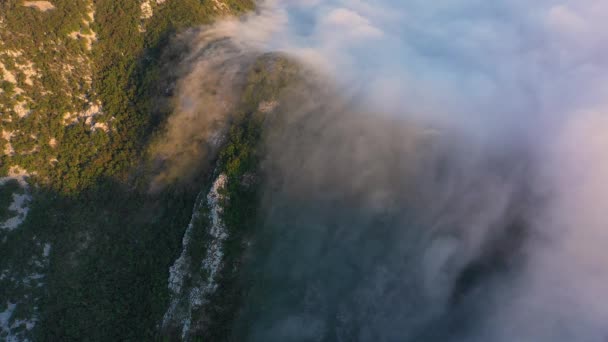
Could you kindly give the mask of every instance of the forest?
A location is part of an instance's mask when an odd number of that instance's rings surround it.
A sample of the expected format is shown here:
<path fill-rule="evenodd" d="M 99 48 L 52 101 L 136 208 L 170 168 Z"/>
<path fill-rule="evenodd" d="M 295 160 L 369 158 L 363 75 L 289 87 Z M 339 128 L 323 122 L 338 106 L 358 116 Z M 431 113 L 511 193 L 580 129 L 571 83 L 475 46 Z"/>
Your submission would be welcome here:
<path fill-rule="evenodd" d="M 251 0 L 227 0 L 224 12 L 218 12 L 210 0 L 151 1 L 154 16 L 142 20 L 140 3 L 129 0 L 54 0 L 54 10 L 41 11 L 23 6 L 20 0 L 0 1 L 0 62 L 16 76 L 15 82 L 2 81 L 0 85 L 0 129 L 11 134 L 10 141 L 3 135 L 0 146 L 6 151 L 9 144 L 13 152 L 0 154 L 0 175 L 5 175 L 16 165 L 28 172 L 27 180 L 32 198 L 26 220 L 15 231 L 0 230 L 0 270 L 6 270 L 12 277 L 0 277 L 0 292 L 7 301 L 19 304 L 11 319 L 16 328 L 10 333 L 23 333 L 37 341 L 103 341 L 148 341 L 161 339 L 158 324 L 167 304 L 167 271 L 179 253 L 182 236 L 190 218 L 196 196 L 211 175 L 201 173 L 199 186 L 171 185 L 159 193 L 151 194 L 147 191 L 148 144 L 170 113 L 169 108 L 157 109 L 154 101 L 163 91 L 163 64 L 175 56 L 168 55 L 165 48 L 175 35 L 189 28 L 207 24 L 224 15 L 239 15 L 255 7 Z M 46 267 L 42 283 L 11 281 L 37 269 L 42 262 Z M 12 193 L 23 190 L 13 181 L 0 186 L 0 205 L 8 204 Z M 66 114 L 84 112 L 93 105 L 102 109 L 92 117 L 77 116 L 66 124 Z M 245 146 L 238 145 L 222 159 L 234 166 Z M 14 66 L 31 63 L 36 67 L 36 75 L 15 71 Z M 35 327 L 32 331 L 18 320 L 34 317 Z M 44 244 L 52 246 L 48 260 L 41 262 L 36 258 L 48 253 Z M 27 113 L 14 111 L 23 102 Z M 94 32 L 96 39 L 86 38 Z M 7 334 L 0 331 L 0 340 Z"/>

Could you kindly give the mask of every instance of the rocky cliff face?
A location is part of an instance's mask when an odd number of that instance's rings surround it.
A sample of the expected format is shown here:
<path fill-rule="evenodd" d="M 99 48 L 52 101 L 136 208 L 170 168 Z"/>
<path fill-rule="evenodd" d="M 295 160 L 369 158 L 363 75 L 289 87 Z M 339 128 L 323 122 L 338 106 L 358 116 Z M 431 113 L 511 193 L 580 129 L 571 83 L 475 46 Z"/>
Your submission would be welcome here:
<path fill-rule="evenodd" d="M 164 128 L 151 143 L 149 152 L 153 175 L 150 190 L 153 194 L 174 184 L 185 184 L 199 190 L 190 218 L 181 241 L 181 251 L 168 267 L 167 288 L 169 297 L 160 326 L 162 333 L 177 339 L 188 340 L 199 338 L 207 340 L 224 340 L 231 337 L 232 326 L 239 312 L 245 287 L 241 280 L 241 266 L 257 224 L 256 215 L 261 177 L 258 164 L 263 155 L 262 141 L 267 127 L 279 114 L 279 109 L 286 99 L 286 91 L 290 86 L 304 82 L 304 73 L 297 63 L 280 54 L 263 54 L 232 37 L 221 26 L 189 31 L 173 42 L 174 46 L 190 46 L 171 68 L 177 81 L 168 85 L 167 99 L 159 99 L 159 103 L 174 103 L 171 114 Z"/>

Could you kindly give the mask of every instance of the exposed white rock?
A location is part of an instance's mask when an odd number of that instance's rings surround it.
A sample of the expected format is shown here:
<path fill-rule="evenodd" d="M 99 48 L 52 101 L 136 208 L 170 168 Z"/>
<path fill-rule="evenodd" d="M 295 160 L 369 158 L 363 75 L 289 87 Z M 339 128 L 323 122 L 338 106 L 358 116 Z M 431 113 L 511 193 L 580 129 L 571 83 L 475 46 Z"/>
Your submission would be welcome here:
<path fill-rule="evenodd" d="M 12 194 L 13 199 L 12 203 L 8 206 L 9 211 L 13 212 L 16 214 L 0 224 L 0 229 L 5 230 L 13 230 L 20 226 L 27 216 L 29 209 L 28 205 L 31 201 L 31 196 L 28 191 L 29 189 L 26 179 L 29 175 L 27 171 L 17 166 L 10 167 L 8 176 L 0 178 L 0 186 L 1 186 L 12 180 L 16 180 L 25 192 L 24 194 L 16 193 Z"/>
<path fill-rule="evenodd" d="M 0 310 L 5 310 L 0 312 L 0 335 L 3 336 L 2 341 L 11 342 L 24 342 L 29 340 L 23 336 L 24 334 L 23 328 L 28 331 L 34 328 L 34 327 L 38 319 L 34 318 L 25 320 L 17 319 L 13 319 L 14 312 L 18 304 L 7 301 L 4 308 L 0 304 Z"/>
<path fill-rule="evenodd" d="M 221 174 L 216 180 L 207 196 L 207 204 L 210 210 L 211 227 L 209 233 L 212 239 L 209 244 L 206 257 L 202 262 L 202 269 L 207 273 L 207 283 L 203 290 L 204 294 L 213 292 L 217 286 L 215 282 L 216 275 L 223 259 L 223 242 L 228 236 L 227 230 L 221 218 L 223 210 L 223 204 L 224 196 L 220 194 L 220 191 L 225 188 L 227 181 L 227 175 Z"/>
<path fill-rule="evenodd" d="M 9 168 L 9 171 L 6 177 L 0 177 L 0 185 L 4 185 L 11 180 L 17 180 L 20 186 L 24 188 L 28 188 L 27 178 L 31 176 L 31 175 L 28 171 L 24 169 L 19 166 L 13 166 Z"/>
<path fill-rule="evenodd" d="M 3 80 L 13 84 L 16 84 L 17 82 L 15 75 L 5 67 L 5 66 L 1 61 L 0 63 L 0 70 L 2 73 L 2 78 Z"/>
<path fill-rule="evenodd" d="M 2 130 L 1 134 L 2 140 L 3 138 L 6 142 L 5 144 L 3 153 L 6 155 L 14 155 L 15 152 L 13 147 L 11 143 L 12 136 L 14 135 L 14 131 L 10 131 Z"/>
<path fill-rule="evenodd" d="M 90 3 L 88 8 L 88 12 L 86 13 L 86 17 L 82 20 L 88 32 L 84 32 L 81 30 L 72 32 L 68 34 L 69 38 L 80 40 L 84 40 L 88 51 L 91 51 L 92 49 L 93 42 L 97 41 L 97 34 L 91 28 L 91 23 L 93 23 L 95 19 L 95 9 L 94 4 Z"/>
<path fill-rule="evenodd" d="M 223 210 L 224 195 L 220 192 L 225 188 L 228 179 L 225 174 L 220 174 L 216 179 L 206 197 L 206 201 L 201 201 L 197 198 L 197 203 L 203 203 L 195 206 L 192 219 L 186 231 L 182 241 L 183 247 L 181 255 L 170 269 L 169 282 L 169 288 L 172 293 L 171 301 L 168 309 L 163 318 L 163 326 L 165 327 L 172 321 L 176 319 L 180 320 L 182 331 L 182 339 L 186 339 L 191 327 L 193 310 L 205 304 L 208 298 L 217 288 L 216 277 L 221 268 L 224 254 L 223 244 L 228 236 L 226 227 L 221 217 Z M 206 244 L 206 254 L 200 265 L 201 277 L 196 280 L 192 287 L 188 288 L 186 293 L 184 286 L 185 278 L 191 276 L 191 261 L 188 256 L 190 247 L 192 230 L 195 229 L 194 224 L 199 218 L 200 213 L 205 207 L 208 211 L 207 217 L 209 225 L 207 230 L 209 239 Z"/>
<path fill-rule="evenodd" d="M 6 49 L 1 53 L 14 58 L 19 57 L 23 55 L 23 52 L 20 50 Z"/>
<path fill-rule="evenodd" d="M 0 333 L 4 335 L 5 333 L 7 336 L 6 338 L 8 342 L 15 339 L 11 334 L 11 327 L 10 320 L 16 307 L 16 304 L 14 304 L 9 301 L 2 307 L 0 307 L 0 314 Z"/>
<path fill-rule="evenodd" d="M 24 83 L 29 86 L 33 86 L 34 84 L 33 79 L 39 77 L 39 74 L 34 65 L 31 61 L 27 61 L 23 63 L 15 63 L 16 68 L 24 74 L 25 78 Z"/>
<path fill-rule="evenodd" d="M 23 118 L 29 115 L 31 111 L 29 109 L 27 105 L 27 102 L 23 101 L 18 101 L 13 108 L 14 112 L 16 113 L 19 118 Z"/>
<path fill-rule="evenodd" d="M 69 37 L 73 39 L 79 40 L 81 39 L 85 41 L 86 47 L 88 51 L 91 51 L 93 42 L 97 41 L 97 33 L 89 29 L 90 33 L 84 33 L 81 31 L 75 31 L 68 34 Z"/>
<path fill-rule="evenodd" d="M 45 243 L 43 250 L 43 256 L 44 258 L 48 258 L 50 254 L 51 250 L 51 244 L 49 243 Z"/>
<path fill-rule="evenodd" d="M 88 13 L 87 11 L 87 15 L 89 18 L 88 22 L 86 19 L 85 21 L 87 24 L 88 25 L 93 22 L 95 21 L 95 13 L 96 13 L 94 5 L 91 2 L 89 9 Z"/>
<path fill-rule="evenodd" d="M 0 312 L 0 333 L 3 337 L 2 341 L 11 342 L 24 342 L 31 341 L 24 336 L 25 331 L 31 331 L 35 326 L 38 319 L 34 318 L 25 320 L 19 319 L 13 319 L 12 317 L 17 306 L 17 304 L 13 304 L 8 300 L 5 311 Z"/>
<path fill-rule="evenodd" d="M 86 56 L 82 54 L 74 56 L 61 65 L 61 72 L 60 74 L 64 82 L 67 84 L 70 82 L 70 79 L 75 77 L 81 81 L 84 81 L 87 87 L 90 87 L 92 83 L 92 65 L 90 59 Z M 74 97 L 81 100 L 86 103 L 87 101 L 87 94 L 83 93 L 72 94 L 73 98 Z M 93 95 L 88 95 L 90 99 Z"/>
<path fill-rule="evenodd" d="M 31 198 L 28 194 L 12 194 L 13 200 L 8 209 L 11 211 L 16 213 L 16 215 L 3 222 L 0 226 L 0 229 L 10 230 L 14 230 L 23 222 L 29 211 L 29 207 L 26 205 L 30 202 Z"/>
<path fill-rule="evenodd" d="M 229 10 L 229 8 L 226 3 L 223 2 L 219 0 L 212 0 L 214 9 L 215 10 L 219 12 L 228 12 Z"/>
<path fill-rule="evenodd" d="M 182 239 L 182 251 L 179 257 L 169 269 L 168 287 L 171 293 L 171 300 L 168 308 L 163 318 L 163 327 L 165 327 L 173 320 L 176 315 L 177 310 L 179 306 L 186 275 L 190 272 L 191 263 L 188 254 L 192 232 L 194 228 L 194 223 L 199 218 L 201 207 L 197 204 L 200 203 L 199 198 L 201 194 L 199 194 L 196 201 L 197 205 L 195 206 L 191 220 Z M 186 316 L 182 321 L 182 339 L 189 329 L 190 324 L 191 310 L 190 307 Z"/>
<path fill-rule="evenodd" d="M 80 116 L 83 117 L 93 117 L 102 113 L 101 107 L 100 103 L 92 103 L 89 108 L 87 108 L 84 112 L 80 113 Z"/>
<path fill-rule="evenodd" d="M 40 11 L 44 12 L 55 9 L 55 7 L 51 2 L 47 1 L 24 1 L 22 6 L 34 8 Z"/>
<path fill-rule="evenodd" d="M 263 101 L 259 103 L 258 110 L 263 113 L 269 113 L 275 110 L 278 105 L 278 102 L 276 101 Z"/>
<path fill-rule="evenodd" d="M 15 59 L 23 54 L 21 50 L 5 50 L 0 52 L 1 55 L 11 59 L 14 67 L 10 71 L 4 63 L 0 61 L 0 72 L 2 75 L 1 79 L 17 86 L 17 74 L 23 74 L 24 78 L 24 83 L 29 86 L 34 86 L 34 79 L 40 77 L 40 75 L 34 64 L 30 61 L 22 61 L 20 62 Z M 15 88 L 15 93 L 19 94 L 23 93 L 23 89 Z"/>
<path fill-rule="evenodd" d="M 182 239 L 182 251 L 179 257 L 170 268 L 169 270 L 168 289 L 174 294 L 181 294 L 185 275 L 188 271 L 190 267 L 190 262 L 187 253 L 190 245 L 190 241 L 195 221 L 199 218 L 199 213 L 201 208 L 197 205 L 194 209 L 191 219 Z M 199 203 L 199 199 L 197 197 L 197 204 Z"/>
<path fill-rule="evenodd" d="M 105 132 L 108 132 L 109 130 L 108 124 L 106 123 L 101 122 L 97 122 L 93 125 L 92 129 L 95 130 L 99 129 Z"/>
<path fill-rule="evenodd" d="M 63 117 L 64 121 L 64 124 L 68 125 L 77 122 L 81 118 L 85 119 L 85 122 L 93 126 L 94 124 L 94 118 L 99 115 L 103 113 L 101 105 L 98 101 L 94 103 L 89 103 L 89 106 L 85 110 L 78 113 L 73 113 L 69 112 L 65 113 Z"/>
<path fill-rule="evenodd" d="M 62 69 L 64 73 L 69 73 L 73 72 L 75 68 L 74 67 L 72 64 L 62 64 Z"/>
<path fill-rule="evenodd" d="M 149 0 L 146 0 L 142 2 L 140 6 L 141 12 L 140 18 L 144 20 L 147 19 L 151 18 L 153 15 L 153 10 Z"/>

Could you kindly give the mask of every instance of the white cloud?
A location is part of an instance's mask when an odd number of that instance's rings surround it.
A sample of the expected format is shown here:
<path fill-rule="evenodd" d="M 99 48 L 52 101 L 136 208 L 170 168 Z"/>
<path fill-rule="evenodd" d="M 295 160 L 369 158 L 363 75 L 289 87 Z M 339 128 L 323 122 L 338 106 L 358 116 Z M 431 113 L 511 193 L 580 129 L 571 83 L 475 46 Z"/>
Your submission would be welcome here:
<path fill-rule="evenodd" d="M 527 251 L 527 269 L 519 277 L 500 286 L 488 301 L 492 307 L 481 327 L 481 341 L 601 341 L 607 336 L 608 305 L 603 293 L 608 286 L 608 266 L 605 262 L 604 246 L 608 243 L 608 168 L 605 161 L 608 148 L 608 112 L 605 100 L 608 96 L 608 2 L 592 0 L 538 0 L 449 0 L 443 1 L 413 0 L 405 1 L 377 0 L 279 1 L 266 2 L 260 15 L 251 16 L 247 21 L 224 23 L 228 35 L 262 50 L 287 52 L 334 77 L 345 93 L 356 93 L 361 101 L 383 113 L 432 123 L 482 141 L 479 148 L 491 154 L 510 144 L 521 147 L 534 157 L 533 166 L 539 175 L 533 186 L 542 188 L 548 197 L 548 208 L 534 213 L 530 218 L 542 239 L 533 240 Z M 437 247 L 448 257 L 459 244 Z"/>
<path fill-rule="evenodd" d="M 323 18 L 322 23 L 321 32 L 326 33 L 332 30 L 338 30 L 337 34 L 350 35 L 362 38 L 369 38 L 380 37 L 384 34 L 381 30 L 373 26 L 368 19 L 361 16 L 357 13 L 349 9 L 342 8 L 338 8 L 331 11 L 327 16 Z"/>

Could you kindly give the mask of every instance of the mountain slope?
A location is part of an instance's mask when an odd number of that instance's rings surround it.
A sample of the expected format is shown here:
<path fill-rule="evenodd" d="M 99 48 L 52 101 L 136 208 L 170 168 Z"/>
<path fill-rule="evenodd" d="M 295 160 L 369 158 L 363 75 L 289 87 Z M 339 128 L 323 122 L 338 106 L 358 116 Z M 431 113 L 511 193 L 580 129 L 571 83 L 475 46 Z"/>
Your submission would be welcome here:
<path fill-rule="evenodd" d="M 165 50 L 171 37 L 189 27 L 207 23 L 218 16 L 235 15 L 253 7 L 252 1 L 173 1 L 58 0 L 46 2 L 11 0 L 0 3 L 0 129 L 2 133 L 0 163 L 1 220 L 0 245 L 0 339 L 7 340 L 112 340 L 149 340 L 158 335 L 158 325 L 168 301 L 167 270 L 179 252 L 181 238 L 190 216 L 198 189 L 172 185 L 158 193 L 148 194 L 145 153 L 150 137 L 163 123 L 170 109 L 156 110 L 152 99 L 164 94 L 158 85 L 170 79 L 161 68 L 172 53 Z"/>

